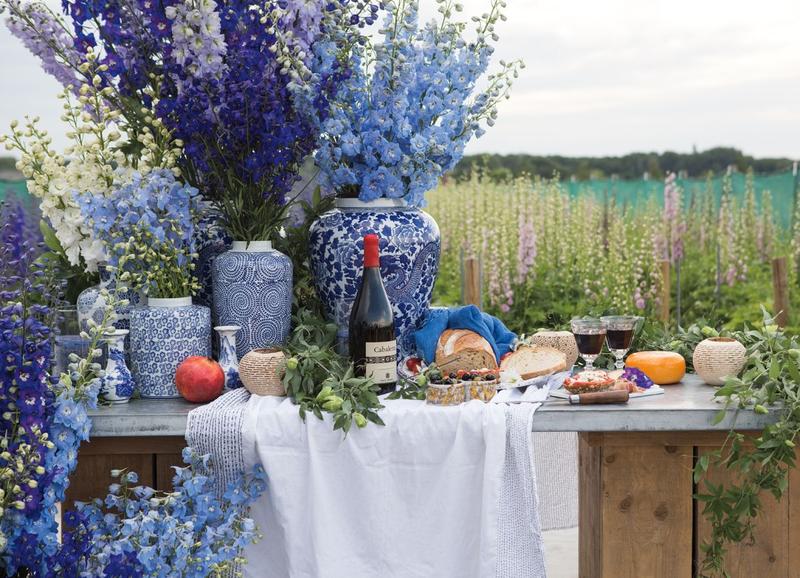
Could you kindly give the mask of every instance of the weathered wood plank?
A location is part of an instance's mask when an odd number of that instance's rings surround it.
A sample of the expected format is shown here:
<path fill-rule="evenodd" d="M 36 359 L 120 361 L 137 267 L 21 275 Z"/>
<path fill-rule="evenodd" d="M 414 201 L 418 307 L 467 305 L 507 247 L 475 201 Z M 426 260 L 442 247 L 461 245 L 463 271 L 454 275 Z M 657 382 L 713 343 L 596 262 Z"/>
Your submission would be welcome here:
<path fill-rule="evenodd" d="M 602 448 L 590 445 L 588 439 L 590 434 L 579 434 L 579 578 L 594 578 L 601 575 L 602 569 L 602 550 L 600 546 L 603 534 L 601 503 L 601 462 Z"/>
<path fill-rule="evenodd" d="M 789 527 L 788 534 L 789 556 L 789 578 L 800 578 L 800 472 L 795 468 L 790 471 L 789 478 L 789 488 L 788 495 L 783 499 L 788 500 Z"/>
<path fill-rule="evenodd" d="M 606 446 L 602 448 L 601 470 L 602 530 L 602 578 L 689 578 L 692 571 L 692 531 L 693 527 L 692 500 L 692 473 L 693 447 L 687 446 L 644 445 L 624 447 Z"/>
<path fill-rule="evenodd" d="M 89 501 L 95 498 L 102 498 L 107 495 L 109 485 L 114 482 L 110 474 L 112 469 L 126 469 L 134 471 L 138 474 L 140 483 L 144 485 L 152 485 L 154 481 L 154 456 L 146 454 L 135 453 L 129 454 L 122 453 L 102 455 L 90 454 L 85 454 L 81 452 L 76 470 L 70 478 L 70 485 L 68 489 L 65 511 L 71 508 L 75 501 Z"/>

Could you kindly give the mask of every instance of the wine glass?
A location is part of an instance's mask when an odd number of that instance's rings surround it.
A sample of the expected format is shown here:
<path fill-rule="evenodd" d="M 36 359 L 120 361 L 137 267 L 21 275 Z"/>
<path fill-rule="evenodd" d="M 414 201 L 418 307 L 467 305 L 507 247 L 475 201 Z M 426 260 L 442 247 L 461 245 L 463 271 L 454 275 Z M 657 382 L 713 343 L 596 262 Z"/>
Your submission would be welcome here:
<path fill-rule="evenodd" d="M 606 325 L 601 319 L 591 318 L 583 318 L 581 319 L 573 319 L 571 323 L 571 328 L 576 340 L 579 353 L 586 363 L 586 370 L 594 370 L 594 362 L 601 353 L 606 336 Z"/>
<path fill-rule="evenodd" d="M 624 363 L 623 359 L 629 350 L 633 339 L 636 328 L 641 318 L 634 316 L 605 316 L 600 319 L 606 324 L 607 332 L 606 336 L 608 348 L 616 359 L 615 367 L 618 369 L 624 369 Z"/>

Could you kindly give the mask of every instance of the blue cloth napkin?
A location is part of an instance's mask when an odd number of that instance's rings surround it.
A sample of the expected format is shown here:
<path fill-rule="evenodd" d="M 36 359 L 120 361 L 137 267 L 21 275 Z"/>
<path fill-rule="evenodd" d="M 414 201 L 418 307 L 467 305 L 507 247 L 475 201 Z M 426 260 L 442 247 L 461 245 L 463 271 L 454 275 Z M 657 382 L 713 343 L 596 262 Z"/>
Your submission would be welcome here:
<path fill-rule="evenodd" d="M 453 308 L 434 308 L 430 309 L 421 328 L 415 332 L 414 336 L 417 349 L 427 364 L 434 361 L 437 344 L 442 332 L 448 329 L 461 329 L 474 331 L 486 339 L 491 346 L 498 360 L 511 349 L 511 345 L 517 337 L 515 333 L 511 332 L 499 319 L 481 311 L 474 305 Z"/>

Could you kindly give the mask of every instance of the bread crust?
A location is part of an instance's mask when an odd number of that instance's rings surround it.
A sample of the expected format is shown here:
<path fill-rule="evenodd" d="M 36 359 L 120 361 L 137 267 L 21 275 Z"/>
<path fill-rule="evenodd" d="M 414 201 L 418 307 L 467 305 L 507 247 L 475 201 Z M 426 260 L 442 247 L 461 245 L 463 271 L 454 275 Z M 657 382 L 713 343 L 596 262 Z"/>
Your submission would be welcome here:
<path fill-rule="evenodd" d="M 482 369 L 497 369 L 497 362 L 492 347 L 486 339 L 473 331 L 448 329 L 443 332 L 438 341 L 435 359 L 436 365 L 448 372 L 460 370 L 471 371 Z"/>

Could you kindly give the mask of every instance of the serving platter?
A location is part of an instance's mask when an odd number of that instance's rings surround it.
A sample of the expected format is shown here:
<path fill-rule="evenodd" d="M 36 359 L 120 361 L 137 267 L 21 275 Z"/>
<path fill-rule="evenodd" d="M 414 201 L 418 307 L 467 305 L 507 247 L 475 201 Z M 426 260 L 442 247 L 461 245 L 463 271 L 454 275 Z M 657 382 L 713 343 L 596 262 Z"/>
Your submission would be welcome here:
<path fill-rule="evenodd" d="M 630 394 L 629 398 L 632 399 L 657 395 L 664 393 L 664 389 L 658 385 L 654 385 L 642 392 L 634 393 Z M 560 399 L 568 399 L 571 394 L 562 387 L 556 390 L 551 390 L 549 396 Z"/>

